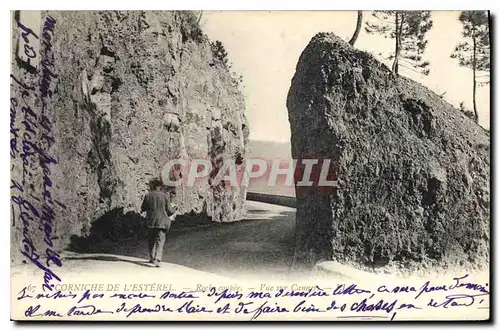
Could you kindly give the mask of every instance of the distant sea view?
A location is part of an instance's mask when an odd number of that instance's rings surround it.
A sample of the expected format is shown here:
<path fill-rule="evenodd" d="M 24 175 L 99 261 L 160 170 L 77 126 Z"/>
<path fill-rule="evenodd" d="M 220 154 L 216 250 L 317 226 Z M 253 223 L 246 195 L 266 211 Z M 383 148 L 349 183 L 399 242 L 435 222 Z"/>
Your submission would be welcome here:
<path fill-rule="evenodd" d="M 266 160 L 270 162 L 277 159 L 288 162 L 292 158 L 291 153 L 291 148 L 290 143 L 286 142 L 265 141 L 257 140 L 250 140 L 248 150 L 248 158 L 258 158 Z M 263 176 L 252 180 L 249 182 L 249 191 L 251 192 L 291 196 L 295 197 L 295 190 L 294 186 L 285 186 L 284 183 L 283 176 L 279 176 L 275 186 L 268 186 L 268 176 Z"/>

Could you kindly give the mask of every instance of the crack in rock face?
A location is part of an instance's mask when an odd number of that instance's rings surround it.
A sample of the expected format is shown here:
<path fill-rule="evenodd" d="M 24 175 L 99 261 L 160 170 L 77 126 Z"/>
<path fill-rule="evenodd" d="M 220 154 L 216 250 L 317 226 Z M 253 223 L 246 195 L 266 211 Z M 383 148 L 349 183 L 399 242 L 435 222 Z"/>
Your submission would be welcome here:
<path fill-rule="evenodd" d="M 331 190 L 314 189 L 297 186 L 297 225 L 296 260 L 308 264 L 323 260 L 350 262 L 367 267 L 384 266 L 392 264 L 421 266 L 454 263 L 479 267 L 489 259 L 490 198 L 489 187 L 490 170 L 489 135 L 484 130 L 428 89 L 408 79 L 393 75 L 390 70 L 367 53 L 355 49 L 333 34 L 321 33 L 313 38 L 300 56 L 288 95 L 287 102 L 291 132 L 292 155 L 294 159 L 306 158 L 310 155 L 332 160 L 337 166 L 336 177 L 343 184 Z"/>

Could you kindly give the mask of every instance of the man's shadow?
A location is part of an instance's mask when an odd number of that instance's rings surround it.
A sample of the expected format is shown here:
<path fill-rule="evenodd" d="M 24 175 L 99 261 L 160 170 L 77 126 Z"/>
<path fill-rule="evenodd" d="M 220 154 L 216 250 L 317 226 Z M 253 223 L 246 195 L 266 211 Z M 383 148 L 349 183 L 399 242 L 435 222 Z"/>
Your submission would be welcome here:
<path fill-rule="evenodd" d="M 107 212 L 95 221 L 91 223 L 88 233 L 81 236 L 76 235 L 72 235 L 70 239 L 69 249 L 75 252 L 82 253 L 105 253 L 94 250 L 95 246 L 101 243 L 119 243 L 131 239 L 139 240 L 138 239 L 146 238 L 146 221 L 139 213 L 131 211 L 124 213 L 123 207 L 119 207 Z"/>

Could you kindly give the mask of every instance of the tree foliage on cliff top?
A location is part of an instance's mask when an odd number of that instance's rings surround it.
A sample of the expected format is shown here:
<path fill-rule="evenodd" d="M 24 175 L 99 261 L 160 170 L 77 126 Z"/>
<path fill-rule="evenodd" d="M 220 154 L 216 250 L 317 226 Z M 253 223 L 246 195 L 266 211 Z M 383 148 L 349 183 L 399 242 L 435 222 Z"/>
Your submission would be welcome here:
<path fill-rule="evenodd" d="M 392 69 L 394 73 L 398 73 L 398 67 L 402 66 L 410 70 L 419 72 L 425 75 L 429 75 L 429 62 L 423 59 L 423 54 L 427 45 L 426 34 L 432 27 L 433 23 L 430 11 L 408 11 L 385 10 L 381 11 L 374 11 L 372 17 L 377 21 L 366 23 L 365 31 L 371 34 L 377 33 L 387 38 L 391 38 L 395 40 L 395 52 L 388 58 L 394 61 Z"/>
<path fill-rule="evenodd" d="M 199 23 L 199 17 L 200 13 L 193 11 L 177 11 L 180 18 L 181 24 L 180 28 L 182 36 L 184 42 L 191 40 L 198 42 L 202 42 L 204 39 L 204 35 Z"/>

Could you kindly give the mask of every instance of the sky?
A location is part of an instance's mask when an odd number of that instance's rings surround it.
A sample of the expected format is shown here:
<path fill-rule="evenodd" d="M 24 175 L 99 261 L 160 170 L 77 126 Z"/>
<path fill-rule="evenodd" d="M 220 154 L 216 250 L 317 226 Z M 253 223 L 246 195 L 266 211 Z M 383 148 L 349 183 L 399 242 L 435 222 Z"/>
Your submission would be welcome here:
<path fill-rule="evenodd" d="M 345 40 L 349 40 L 355 29 L 357 13 L 352 11 L 204 11 L 201 21 L 202 28 L 211 40 L 220 40 L 224 45 L 233 64 L 232 70 L 243 77 L 242 91 L 246 99 L 246 112 L 250 129 L 250 139 L 285 142 L 290 140 L 290 130 L 286 105 L 286 98 L 299 56 L 314 35 L 319 32 L 332 32 Z M 432 11 L 433 28 L 427 33 L 428 44 L 423 58 L 430 61 L 430 73 L 427 77 L 405 69 L 400 69 L 400 74 L 416 80 L 439 94 L 445 93 L 443 98 L 457 107 L 462 100 L 467 108 L 472 109 L 472 70 L 458 66 L 456 60 L 450 58 L 450 54 L 461 39 L 462 26 L 458 19 L 459 12 L 455 11 Z M 381 61 L 394 49 L 393 40 L 366 33 L 363 28 L 356 43 L 356 47 L 371 53 Z M 489 99 L 489 85 L 478 89 L 477 101 L 480 125 L 489 129 L 490 120 Z M 370 19 L 371 12 L 364 12 L 364 19 Z"/>

